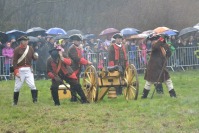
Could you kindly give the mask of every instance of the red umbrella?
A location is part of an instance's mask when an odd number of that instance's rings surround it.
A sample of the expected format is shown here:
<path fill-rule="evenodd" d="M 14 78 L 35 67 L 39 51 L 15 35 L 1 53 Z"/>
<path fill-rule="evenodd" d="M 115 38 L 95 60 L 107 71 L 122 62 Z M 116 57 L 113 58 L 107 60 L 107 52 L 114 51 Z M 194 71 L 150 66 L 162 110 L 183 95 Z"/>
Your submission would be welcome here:
<path fill-rule="evenodd" d="M 114 28 L 108 28 L 104 30 L 99 34 L 100 36 L 104 35 L 108 35 L 113 34 L 121 32 L 120 31 Z"/>

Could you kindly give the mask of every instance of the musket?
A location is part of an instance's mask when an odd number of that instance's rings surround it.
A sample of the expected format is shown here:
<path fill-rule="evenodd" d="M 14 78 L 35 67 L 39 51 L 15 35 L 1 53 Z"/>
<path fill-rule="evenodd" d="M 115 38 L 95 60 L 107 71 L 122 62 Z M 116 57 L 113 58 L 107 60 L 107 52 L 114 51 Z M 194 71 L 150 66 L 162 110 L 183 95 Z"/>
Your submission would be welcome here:
<path fill-rule="evenodd" d="M 158 83 L 163 72 L 166 66 L 167 60 L 166 54 L 165 56 L 165 61 L 164 61 L 162 69 L 157 80 L 157 83 Z M 155 83 L 155 88 L 152 94 L 151 99 L 152 99 L 156 90 L 157 84 L 156 85 Z"/>
<path fill-rule="evenodd" d="M 165 69 L 167 60 L 167 57 L 164 63 L 161 71 L 158 78 L 157 83 L 158 83 L 162 74 L 164 69 Z M 152 99 L 156 90 L 157 84 L 155 84 L 155 88 L 152 94 L 151 99 Z"/>

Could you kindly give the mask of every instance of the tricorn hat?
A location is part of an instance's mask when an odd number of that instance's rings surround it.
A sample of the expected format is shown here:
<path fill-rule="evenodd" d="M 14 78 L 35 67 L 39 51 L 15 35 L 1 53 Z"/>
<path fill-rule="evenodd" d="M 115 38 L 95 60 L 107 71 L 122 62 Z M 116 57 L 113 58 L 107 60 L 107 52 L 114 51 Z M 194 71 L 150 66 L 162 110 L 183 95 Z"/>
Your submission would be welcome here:
<path fill-rule="evenodd" d="M 72 41 L 74 40 L 78 41 L 82 41 L 83 39 L 82 35 L 80 34 L 74 34 L 70 36 L 69 35 L 69 39 Z"/>
<path fill-rule="evenodd" d="M 17 41 L 28 40 L 30 39 L 28 37 L 23 35 L 24 36 L 19 37 L 17 40 Z"/>
<path fill-rule="evenodd" d="M 59 56 L 59 52 L 57 52 L 61 50 L 59 49 L 53 48 L 55 49 L 51 49 L 49 52 L 49 53 L 53 59 L 57 59 Z"/>
<path fill-rule="evenodd" d="M 116 39 L 117 38 L 123 38 L 123 35 L 121 33 L 117 33 L 113 35 L 112 38 Z"/>

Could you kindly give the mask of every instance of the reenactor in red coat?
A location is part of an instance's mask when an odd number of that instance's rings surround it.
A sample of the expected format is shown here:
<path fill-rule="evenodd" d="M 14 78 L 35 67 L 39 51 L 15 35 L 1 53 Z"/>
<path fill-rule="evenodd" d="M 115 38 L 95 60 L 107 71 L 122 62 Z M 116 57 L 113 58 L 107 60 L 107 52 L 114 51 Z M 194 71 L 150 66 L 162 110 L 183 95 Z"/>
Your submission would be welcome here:
<path fill-rule="evenodd" d="M 109 46 L 108 51 L 108 60 L 109 58 L 108 66 L 118 66 L 122 67 L 122 71 L 123 73 L 128 64 L 127 55 L 127 54 L 126 50 L 125 45 L 122 44 L 123 39 L 123 35 L 121 33 L 117 33 L 112 36 L 112 44 Z M 122 88 L 120 87 L 116 87 L 115 86 L 117 95 L 121 95 L 122 93 Z"/>
<path fill-rule="evenodd" d="M 167 60 L 171 55 L 171 51 L 169 46 L 166 42 L 166 40 L 165 35 L 155 35 L 148 39 L 154 40 L 152 42 L 152 50 L 144 78 L 146 81 L 145 86 L 143 92 L 142 98 L 147 98 L 147 96 L 150 90 L 152 84 L 159 83 L 165 83 L 171 97 L 176 97 L 176 94 L 174 89 L 173 84 L 168 71 L 166 68 L 166 64 Z M 156 39 L 153 39 L 154 38 Z"/>
<path fill-rule="evenodd" d="M 81 46 L 80 48 L 80 44 L 81 44 L 83 39 L 81 35 L 79 34 L 75 34 L 73 35 L 72 35 L 68 38 L 70 39 L 72 44 L 69 48 L 68 51 L 68 55 L 70 59 L 71 57 L 72 63 L 72 65 L 71 66 L 79 81 L 80 72 L 81 74 L 81 69 L 82 65 L 90 65 L 93 63 L 87 60 L 82 56 L 82 51 L 83 53 Z M 73 102 L 77 101 L 76 96 L 75 98 L 76 93 L 72 91 L 71 92 L 72 96 L 71 101 L 75 101 Z"/>
<path fill-rule="evenodd" d="M 71 92 L 74 92 L 78 94 L 81 98 L 81 102 L 83 103 L 87 103 L 88 102 L 82 89 L 81 86 L 78 81 L 76 75 L 70 66 L 72 64 L 72 60 L 69 58 L 63 57 L 62 52 L 57 49 L 53 49 L 49 51 L 49 52 L 51 56 L 48 58 L 47 63 L 47 72 L 48 76 L 52 79 L 51 91 L 54 102 L 56 106 L 59 106 L 60 104 L 59 100 L 58 89 L 59 85 L 63 84 L 63 80 L 70 84 L 70 88 Z M 72 97 L 71 99 L 73 98 L 73 94 L 71 93 Z M 75 98 L 77 98 L 76 95 Z"/>
<path fill-rule="evenodd" d="M 123 36 L 121 33 L 117 33 L 113 35 L 112 39 L 112 43 L 109 47 L 108 52 L 109 56 L 108 57 L 109 61 L 108 65 L 111 66 L 113 66 L 118 65 L 123 67 L 124 70 L 128 64 L 127 55 L 126 49 L 124 45 L 122 44 Z"/>

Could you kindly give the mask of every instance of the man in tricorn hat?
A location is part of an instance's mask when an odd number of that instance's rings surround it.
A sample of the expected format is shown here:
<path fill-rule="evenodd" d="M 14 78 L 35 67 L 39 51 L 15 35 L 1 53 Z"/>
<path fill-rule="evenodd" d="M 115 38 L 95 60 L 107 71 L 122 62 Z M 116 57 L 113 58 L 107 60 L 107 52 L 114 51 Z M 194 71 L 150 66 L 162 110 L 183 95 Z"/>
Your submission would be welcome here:
<path fill-rule="evenodd" d="M 72 66 L 71 66 L 74 71 L 75 72 L 78 79 L 79 79 L 79 75 L 80 75 L 82 65 L 90 65 L 93 63 L 85 59 L 82 55 L 82 49 L 79 47 L 82 42 L 83 39 L 81 35 L 79 34 L 75 34 L 73 35 L 72 35 L 68 38 L 71 40 L 72 44 L 69 48 L 68 53 L 69 58 L 71 58 L 73 62 L 72 61 Z M 74 102 L 77 101 L 76 97 L 71 97 L 73 98 L 70 100 Z M 76 94 L 75 92 L 71 91 L 72 95 L 73 96 L 77 95 Z"/>
<path fill-rule="evenodd" d="M 127 55 L 126 50 L 124 45 L 122 45 L 123 35 L 121 33 L 117 33 L 112 36 L 112 43 L 109 47 L 108 52 L 108 58 L 109 60 L 108 65 L 111 66 L 115 66 L 117 65 L 122 67 L 122 71 L 124 71 L 128 64 L 127 57 Z M 116 91 L 117 95 L 121 95 L 122 93 L 122 88 L 120 87 L 116 87 Z"/>
<path fill-rule="evenodd" d="M 165 84 L 168 89 L 171 98 L 172 97 L 176 97 L 176 93 L 174 89 L 173 84 L 168 71 L 166 68 L 167 59 L 171 56 L 171 51 L 170 46 L 171 45 L 167 44 L 167 39 L 166 35 L 162 34 L 153 34 L 148 37 L 152 42 L 152 51 L 150 57 L 145 74 L 144 78 L 146 81 L 143 91 L 142 97 L 140 98 L 145 99 L 146 99 L 150 90 L 152 84 L 158 84 L 165 83 Z M 157 85 L 156 86 L 157 88 Z"/>
<path fill-rule="evenodd" d="M 47 72 L 48 76 L 52 79 L 51 92 L 54 102 L 55 105 L 58 106 L 60 105 L 59 97 L 58 93 L 58 89 L 59 85 L 63 84 L 63 81 L 61 80 L 65 80 L 65 81 L 70 84 L 70 88 L 72 97 L 73 99 L 74 96 L 72 92 L 74 92 L 78 94 L 81 98 L 81 102 L 84 103 L 88 103 L 88 102 L 82 89 L 81 86 L 78 81 L 76 75 L 73 71 L 70 66 L 72 62 L 73 61 L 69 58 L 63 57 L 62 52 L 57 49 L 53 49 L 49 51 L 49 52 L 51 56 L 48 58 L 47 63 Z M 77 98 L 76 95 L 75 98 Z"/>
<path fill-rule="evenodd" d="M 36 103 L 37 101 L 37 95 L 38 91 L 36 88 L 34 80 L 34 76 L 31 67 L 32 60 L 34 60 L 38 59 L 38 55 L 34 53 L 34 51 L 32 47 L 28 45 L 28 40 L 27 36 L 22 36 L 16 40 L 21 44 L 17 47 L 16 47 L 14 51 L 13 64 L 15 79 L 15 83 L 13 101 L 13 105 L 17 105 L 18 102 L 19 92 L 25 80 L 29 87 L 30 87 L 33 101 L 33 103 Z"/>

